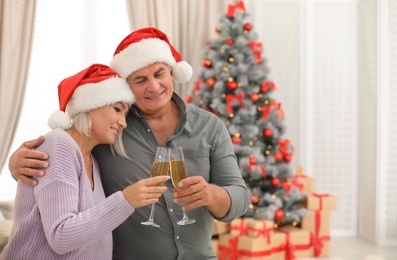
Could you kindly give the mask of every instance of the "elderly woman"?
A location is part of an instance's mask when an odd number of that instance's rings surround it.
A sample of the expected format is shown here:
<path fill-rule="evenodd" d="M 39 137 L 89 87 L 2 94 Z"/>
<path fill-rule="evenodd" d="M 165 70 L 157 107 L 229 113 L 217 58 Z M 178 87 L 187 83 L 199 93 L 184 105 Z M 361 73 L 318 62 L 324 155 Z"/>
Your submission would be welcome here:
<path fill-rule="evenodd" d="M 115 192 L 106 198 L 102 186 L 98 164 L 91 152 L 93 148 L 99 144 L 111 144 L 114 156 L 127 157 L 121 140 L 122 131 L 126 126 L 126 115 L 135 98 L 127 82 L 105 65 L 95 64 L 72 76 L 63 80 L 58 86 L 60 110 L 54 112 L 49 119 L 48 124 L 53 130 L 45 135 L 45 141 L 36 149 L 48 154 L 49 166 L 46 170 L 47 174 L 41 177 L 34 177 L 38 183 L 35 187 L 19 181 L 15 202 L 15 218 L 10 240 L 1 255 L 0 259 L 112 259 L 112 231 L 132 214 L 136 208 L 155 203 L 167 187 L 157 186 L 157 182 L 165 182 L 169 177 L 163 176 L 140 180 L 120 191 Z"/>

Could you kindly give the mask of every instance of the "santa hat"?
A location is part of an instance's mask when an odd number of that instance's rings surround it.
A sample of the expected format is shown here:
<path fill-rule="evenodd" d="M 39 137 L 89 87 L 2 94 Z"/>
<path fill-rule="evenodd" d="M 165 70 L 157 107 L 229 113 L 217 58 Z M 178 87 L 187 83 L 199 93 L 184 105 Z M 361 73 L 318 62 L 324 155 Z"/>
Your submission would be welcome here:
<path fill-rule="evenodd" d="M 136 100 L 126 80 L 122 78 L 108 66 L 101 64 L 94 64 L 78 73 L 65 79 L 58 85 L 58 93 L 60 108 L 52 114 L 48 120 L 48 126 L 53 129 L 57 128 L 61 128 L 65 130 L 71 128 L 71 117 L 72 117 L 81 112 L 85 112 L 118 102 L 126 102 L 130 105 Z"/>
<path fill-rule="evenodd" d="M 110 67 L 124 78 L 126 78 L 134 72 L 147 66 L 159 62 L 165 63 L 171 66 L 173 78 L 180 83 L 187 82 L 191 77 L 193 72 L 191 66 L 186 61 L 182 61 L 182 57 L 174 47 L 172 46 L 165 33 L 153 27 L 149 27 L 136 30 L 123 39 L 117 48 L 111 61 Z"/>

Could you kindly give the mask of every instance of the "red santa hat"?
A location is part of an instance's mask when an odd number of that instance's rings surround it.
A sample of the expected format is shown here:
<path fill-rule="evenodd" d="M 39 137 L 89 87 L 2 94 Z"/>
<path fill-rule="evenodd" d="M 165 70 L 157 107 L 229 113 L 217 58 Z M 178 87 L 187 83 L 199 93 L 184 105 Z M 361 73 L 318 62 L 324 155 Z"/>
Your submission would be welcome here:
<path fill-rule="evenodd" d="M 174 47 L 172 46 L 165 33 L 154 27 L 149 27 L 136 30 L 123 39 L 117 48 L 111 61 L 110 67 L 124 78 L 126 78 L 134 72 L 154 63 L 160 62 L 168 64 L 171 68 L 173 77 L 177 82 L 181 83 L 189 81 L 193 73 L 192 68 L 186 61 L 182 61 L 182 57 Z"/>
<path fill-rule="evenodd" d="M 108 66 L 101 64 L 94 64 L 76 74 L 61 81 L 58 87 L 58 93 L 60 109 L 54 112 L 48 119 L 48 126 L 53 129 L 57 128 L 61 128 L 65 130 L 71 128 L 71 117 L 72 117 L 79 113 L 88 111 L 118 102 L 126 102 L 130 105 L 136 100 L 126 80 L 122 78 Z"/>

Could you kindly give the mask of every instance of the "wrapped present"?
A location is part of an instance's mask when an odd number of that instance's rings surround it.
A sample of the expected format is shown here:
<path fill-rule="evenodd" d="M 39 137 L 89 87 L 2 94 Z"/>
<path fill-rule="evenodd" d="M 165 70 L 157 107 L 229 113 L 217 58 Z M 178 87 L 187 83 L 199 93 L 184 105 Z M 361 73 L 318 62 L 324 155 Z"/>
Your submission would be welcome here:
<path fill-rule="evenodd" d="M 273 221 L 265 220 L 253 220 L 255 221 L 251 221 L 247 224 L 248 228 L 248 234 L 247 234 L 249 237 L 258 238 L 262 237 L 267 239 L 267 243 L 269 244 L 271 243 L 271 239 L 274 229 L 273 225 L 274 223 Z"/>
<path fill-rule="evenodd" d="M 300 258 L 307 258 L 311 256 L 312 252 L 312 247 L 310 237 L 310 232 L 293 226 L 285 226 L 287 227 L 280 228 L 274 231 L 272 242 L 272 251 L 271 260 L 288 260 Z"/>
<path fill-rule="evenodd" d="M 212 246 L 213 246 L 214 253 L 217 257 L 219 253 L 219 240 L 214 238 L 212 238 L 211 241 Z"/>
<path fill-rule="evenodd" d="M 303 171 L 302 167 L 297 166 L 296 169 L 294 177 L 292 181 L 293 185 L 299 188 L 299 191 L 305 192 L 308 194 L 314 193 L 315 191 L 315 182 L 314 178 L 308 176 L 303 173 Z"/>
<path fill-rule="evenodd" d="M 246 236 L 235 236 L 231 234 L 224 234 L 219 236 L 219 255 L 218 253 L 219 260 L 263 260 L 270 259 L 272 250 L 271 245 L 267 243 L 267 238 L 254 238 Z"/>
<path fill-rule="evenodd" d="M 237 218 L 230 222 L 229 225 L 230 233 L 235 236 L 248 235 L 248 223 L 252 222 L 255 220 L 252 218 Z"/>
<path fill-rule="evenodd" d="M 320 257 L 325 256 L 329 256 L 330 252 L 330 236 L 331 212 L 327 210 L 310 210 L 306 216 L 302 218 L 301 225 L 301 229 L 309 231 L 310 233 L 312 248 L 312 252 L 311 256 Z"/>
<path fill-rule="evenodd" d="M 336 199 L 334 195 L 328 194 L 320 194 L 314 193 L 312 194 L 308 194 L 306 197 L 306 208 L 309 210 L 332 210 L 336 209 Z"/>
<path fill-rule="evenodd" d="M 223 222 L 217 221 L 219 220 L 214 220 L 213 236 L 228 233 L 229 231 L 229 227 L 230 227 L 229 223 Z"/>

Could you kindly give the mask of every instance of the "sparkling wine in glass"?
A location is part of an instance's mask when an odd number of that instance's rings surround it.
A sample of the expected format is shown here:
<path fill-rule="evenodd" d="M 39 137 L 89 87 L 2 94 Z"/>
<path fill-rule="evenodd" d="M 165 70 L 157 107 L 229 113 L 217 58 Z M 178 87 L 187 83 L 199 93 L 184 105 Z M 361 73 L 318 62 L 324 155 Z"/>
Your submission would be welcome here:
<path fill-rule="evenodd" d="M 169 149 L 164 147 L 158 147 L 157 149 L 155 158 L 153 163 L 152 166 L 150 177 L 152 177 L 164 175 L 168 175 L 169 163 Z M 159 225 L 154 222 L 155 203 L 154 202 L 151 206 L 151 212 L 148 220 L 144 222 L 141 222 L 141 224 L 156 227 L 160 227 Z M 156 184 L 159 185 L 164 185 L 164 183 L 163 182 Z"/>
<path fill-rule="evenodd" d="M 171 148 L 170 151 L 170 158 L 169 162 L 170 166 L 170 174 L 173 186 L 177 189 L 179 190 L 179 181 L 187 177 L 187 172 L 185 164 L 184 156 L 182 147 L 179 147 L 175 148 Z M 179 225 L 184 225 L 191 224 L 195 222 L 195 219 L 192 219 L 188 217 L 186 212 L 187 211 L 183 210 L 183 218 L 179 221 L 176 223 Z"/>

